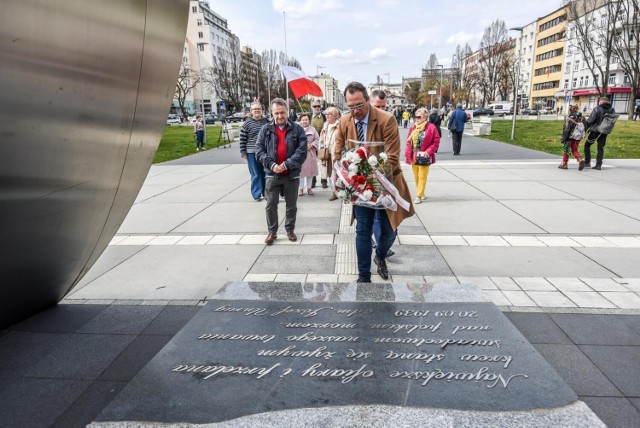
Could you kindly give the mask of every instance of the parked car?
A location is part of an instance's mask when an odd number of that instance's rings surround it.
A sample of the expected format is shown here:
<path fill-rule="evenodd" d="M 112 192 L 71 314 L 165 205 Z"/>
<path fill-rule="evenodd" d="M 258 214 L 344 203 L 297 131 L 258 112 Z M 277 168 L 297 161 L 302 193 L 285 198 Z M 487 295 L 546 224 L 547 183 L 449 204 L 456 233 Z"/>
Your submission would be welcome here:
<path fill-rule="evenodd" d="M 472 115 L 473 117 L 485 115 L 493 116 L 495 113 L 493 109 L 487 108 L 478 108 L 473 110 Z"/>
<path fill-rule="evenodd" d="M 169 114 L 166 123 L 166 125 L 170 125 L 171 126 L 175 125 L 179 125 L 183 122 L 182 121 L 179 115 L 175 114 Z"/>
<path fill-rule="evenodd" d="M 245 114 L 241 112 L 237 113 L 235 113 L 225 116 L 225 121 L 232 122 L 240 122 L 244 121 L 245 117 Z"/>
<path fill-rule="evenodd" d="M 532 109 L 526 108 L 522 110 L 522 114 L 525 115 L 538 115 L 539 113 L 540 112 L 536 109 Z"/>
<path fill-rule="evenodd" d="M 544 107 L 539 110 L 540 115 L 541 114 L 551 114 L 553 113 L 553 109 L 549 107 Z"/>
<path fill-rule="evenodd" d="M 512 105 L 512 104 L 507 102 L 503 102 L 501 103 L 495 103 L 491 104 L 486 108 L 493 110 L 495 114 L 502 115 L 511 113 Z"/>
<path fill-rule="evenodd" d="M 210 114 L 205 117 L 205 124 L 214 124 L 216 121 L 221 122 L 225 119 L 224 118 L 222 115 L 216 114 Z"/>

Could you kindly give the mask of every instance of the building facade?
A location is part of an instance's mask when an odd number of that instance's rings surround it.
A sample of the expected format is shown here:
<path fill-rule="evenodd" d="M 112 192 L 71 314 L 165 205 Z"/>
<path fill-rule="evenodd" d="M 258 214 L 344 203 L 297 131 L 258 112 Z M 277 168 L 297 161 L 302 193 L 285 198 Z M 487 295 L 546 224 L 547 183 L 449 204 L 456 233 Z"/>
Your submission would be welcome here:
<path fill-rule="evenodd" d="M 343 94 L 338 85 L 338 81 L 328 74 L 324 73 L 309 77 L 321 88 L 323 93 L 322 97 L 309 96 L 314 101 L 321 101 L 323 108 L 330 106 L 334 106 L 341 110 L 345 109 L 346 102 Z"/>

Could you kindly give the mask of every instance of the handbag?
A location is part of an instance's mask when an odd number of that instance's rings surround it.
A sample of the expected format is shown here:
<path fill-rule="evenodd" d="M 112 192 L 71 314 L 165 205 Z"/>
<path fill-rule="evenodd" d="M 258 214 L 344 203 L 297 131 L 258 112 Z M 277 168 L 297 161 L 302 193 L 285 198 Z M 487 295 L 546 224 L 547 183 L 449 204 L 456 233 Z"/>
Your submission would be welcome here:
<path fill-rule="evenodd" d="M 323 148 L 320 148 L 318 152 L 318 159 L 321 160 L 329 160 L 330 154 L 330 152 L 328 148 Z"/>
<path fill-rule="evenodd" d="M 423 166 L 427 166 L 431 165 L 431 161 L 429 156 L 424 156 L 418 155 L 416 158 L 416 165 Z"/>

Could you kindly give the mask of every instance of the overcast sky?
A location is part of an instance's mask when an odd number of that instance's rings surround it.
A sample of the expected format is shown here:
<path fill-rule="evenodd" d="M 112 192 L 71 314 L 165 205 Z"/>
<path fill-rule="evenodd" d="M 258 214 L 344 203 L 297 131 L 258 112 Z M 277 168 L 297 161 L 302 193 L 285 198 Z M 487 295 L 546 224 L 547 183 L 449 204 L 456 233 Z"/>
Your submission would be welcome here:
<path fill-rule="evenodd" d="M 365 84 L 374 83 L 378 74 L 386 82 L 399 83 L 402 77 L 419 76 L 431 53 L 435 53 L 440 63 L 448 67 L 456 47 L 468 42 L 473 50 L 477 48 L 485 28 L 496 19 L 504 20 L 508 28 L 525 25 L 561 7 L 561 0 L 451 0 L 447 1 L 391 0 L 256 0 L 250 1 L 208 0 L 212 9 L 228 20 L 229 29 L 239 37 L 242 46 L 249 45 L 259 53 L 266 49 L 285 50 L 284 19 L 286 15 L 286 41 L 288 55 L 298 58 L 306 75 L 316 75 L 317 66 L 325 66 L 320 70 L 338 79 L 341 90 L 348 82 L 355 80 Z"/>

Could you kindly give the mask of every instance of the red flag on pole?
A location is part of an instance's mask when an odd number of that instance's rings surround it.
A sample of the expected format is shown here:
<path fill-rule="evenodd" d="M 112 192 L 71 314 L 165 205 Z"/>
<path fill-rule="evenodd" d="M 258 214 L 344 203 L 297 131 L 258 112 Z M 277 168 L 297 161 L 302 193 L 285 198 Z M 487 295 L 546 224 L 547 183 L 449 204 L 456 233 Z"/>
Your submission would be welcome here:
<path fill-rule="evenodd" d="M 302 97 L 306 95 L 311 95 L 319 97 L 324 96 L 321 88 L 302 71 L 294 67 L 282 65 L 279 66 L 295 97 L 298 98 Z"/>

